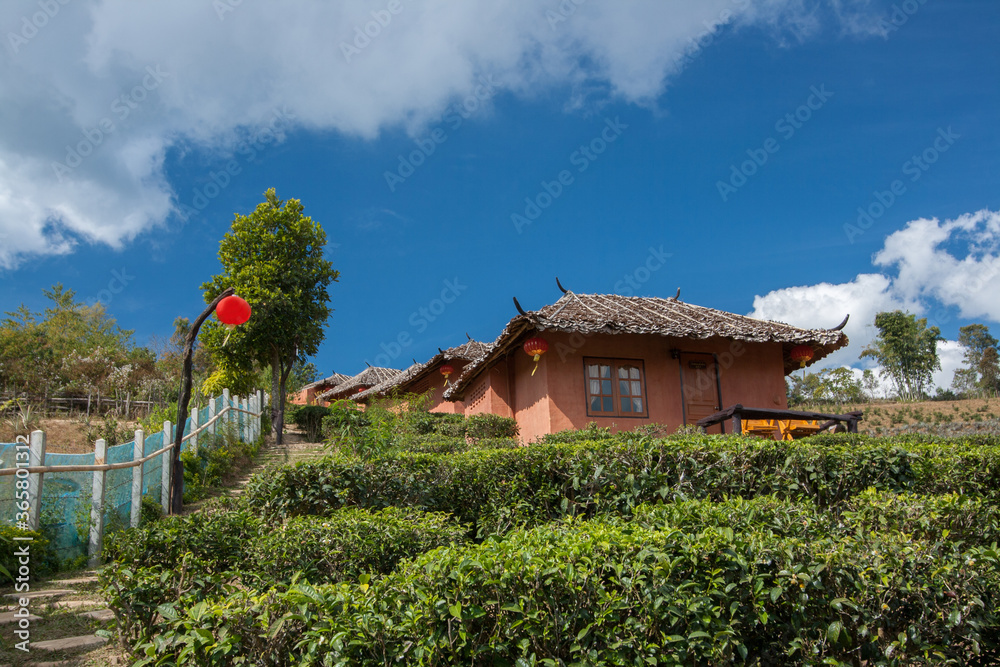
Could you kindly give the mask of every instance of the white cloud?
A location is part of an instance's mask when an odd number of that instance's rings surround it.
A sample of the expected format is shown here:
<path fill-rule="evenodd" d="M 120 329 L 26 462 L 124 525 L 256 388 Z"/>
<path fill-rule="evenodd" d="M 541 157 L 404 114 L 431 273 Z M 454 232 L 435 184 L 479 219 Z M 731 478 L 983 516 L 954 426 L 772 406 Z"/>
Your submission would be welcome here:
<path fill-rule="evenodd" d="M 845 330 L 850 340 L 849 345 L 819 362 L 815 369 L 843 366 L 871 367 L 871 362 L 861 363 L 858 355 L 877 335 L 873 320 L 878 312 L 902 309 L 928 318 L 928 326 L 941 325 L 948 308 L 957 307 L 962 318 L 977 318 L 1000 323 L 1000 261 L 1000 212 L 983 210 L 943 222 L 936 219 L 917 219 L 886 238 L 883 248 L 873 258 L 873 265 L 896 271 L 894 276 L 878 273 L 861 274 L 848 283 L 799 286 L 776 290 L 754 299 L 752 317 L 781 321 L 808 328 L 826 328 L 834 326 L 849 312 L 851 317 Z M 962 365 L 962 348 L 956 341 L 943 341 L 937 346 L 942 369 L 934 374 L 934 384 L 943 388 L 950 387 L 954 371 Z"/>
<path fill-rule="evenodd" d="M 800 0 L 639 0 L 627 3 L 583 2 L 543 3 L 487 0 L 361 1 L 292 0 L 280 3 L 191 0 L 151 3 L 128 0 L 8 0 L 0 5 L 0 32 L 7 52 L 0 68 L 0 235 L 7 235 L 0 249 L 0 269 L 11 268 L 31 254 L 69 253 L 80 242 L 117 245 L 151 226 L 164 223 L 176 209 L 175 195 L 161 168 L 168 149 L 192 146 L 221 151 L 230 150 L 241 133 L 269 122 L 275 108 L 290 108 L 301 127 L 368 138 L 393 125 L 413 131 L 474 89 L 482 75 L 492 75 L 509 94 L 529 96 L 556 88 L 567 91 L 567 108 L 614 98 L 651 106 L 708 25 L 763 26 L 778 36 L 802 40 L 819 28 L 815 12 Z M 559 21 L 545 14 L 562 7 L 575 8 Z M 57 175 L 54 162 L 68 164 Z M 711 28 L 712 41 L 722 32 Z"/>
<path fill-rule="evenodd" d="M 985 318 L 1000 322 L 1000 254 L 1000 213 L 983 210 L 942 223 L 935 219 L 921 219 L 910 222 L 905 228 L 887 237 L 883 249 L 875 255 L 874 262 L 877 266 L 897 268 L 898 276 L 894 281 L 895 290 L 909 299 L 934 298 L 945 304 L 957 306 L 963 318 Z M 948 250 L 941 247 L 946 244 L 960 245 L 967 253 L 961 258 L 956 257 Z"/>

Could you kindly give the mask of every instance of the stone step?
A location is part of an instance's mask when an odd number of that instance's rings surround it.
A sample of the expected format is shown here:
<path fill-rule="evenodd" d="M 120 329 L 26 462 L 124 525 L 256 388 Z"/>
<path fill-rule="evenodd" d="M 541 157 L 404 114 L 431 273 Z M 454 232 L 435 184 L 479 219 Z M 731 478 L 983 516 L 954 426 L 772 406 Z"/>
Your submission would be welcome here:
<path fill-rule="evenodd" d="M 4 595 L 4 597 L 12 599 L 18 599 L 20 598 L 31 599 L 47 597 L 56 597 L 76 593 L 76 591 L 72 589 L 50 589 L 52 590 L 26 592 L 22 593 L 9 593 Z"/>
<path fill-rule="evenodd" d="M 114 611 L 107 609 L 100 609 L 98 610 L 88 611 L 79 613 L 78 616 L 92 619 L 103 622 L 115 619 Z"/>
<path fill-rule="evenodd" d="M 96 583 L 98 580 L 96 576 L 84 576 L 86 577 L 81 577 L 69 579 L 59 579 L 51 580 L 47 583 L 66 586 L 92 583 Z"/>
<path fill-rule="evenodd" d="M 86 599 L 82 600 L 76 600 L 54 601 L 47 605 L 55 608 L 76 609 L 84 607 L 101 605 L 104 604 L 101 600 Z"/>
<path fill-rule="evenodd" d="M 40 650 L 51 651 L 69 650 L 85 648 L 94 648 L 107 642 L 106 638 L 95 636 L 97 635 L 82 635 L 84 636 L 69 637 L 60 639 L 30 643 L 29 647 Z"/>
<path fill-rule="evenodd" d="M 23 618 L 26 618 L 30 621 L 34 621 L 41 620 L 41 617 L 29 613 L 27 616 L 16 616 L 14 611 L 8 612 L 0 613 L 0 625 L 5 625 L 16 622 Z"/>

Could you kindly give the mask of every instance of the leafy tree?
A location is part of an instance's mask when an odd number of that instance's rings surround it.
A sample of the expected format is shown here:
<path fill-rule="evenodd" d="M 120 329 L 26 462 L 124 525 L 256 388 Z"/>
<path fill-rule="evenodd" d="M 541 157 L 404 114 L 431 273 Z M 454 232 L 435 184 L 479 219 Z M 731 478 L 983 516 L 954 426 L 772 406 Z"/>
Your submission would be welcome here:
<path fill-rule="evenodd" d="M 880 387 L 878 380 L 873 370 L 869 369 L 865 369 L 862 374 L 862 384 L 869 401 L 871 401 L 875 399 Z"/>
<path fill-rule="evenodd" d="M 979 369 L 980 378 L 979 385 L 985 394 L 995 396 L 1000 392 L 1000 356 L 996 347 L 990 347 L 985 350 L 980 360 Z"/>
<path fill-rule="evenodd" d="M 957 390 L 966 394 L 980 394 L 993 395 L 1000 391 L 1000 367 L 998 367 L 998 340 L 990 334 L 987 326 L 979 323 L 961 327 L 958 342 L 965 348 L 964 359 L 965 367 L 956 370 L 952 385 Z"/>
<path fill-rule="evenodd" d="M 189 319 L 184 317 L 178 317 L 173 321 L 174 330 L 169 339 L 154 338 L 154 346 L 157 351 L 157 367 L 164 376 L 167 383 L 166 398 L 171 401 L 176 401 L 181 379 L 186 336 L 192 327 Z M 215 364 L 209 351 L 204 345 L 198 345 L 196 340 L 192 361 L 192 371 L 193 385 L 197 387 L 203 384 L 216 370 Z"/>
<path fill-rule="evenodd" d="M 41 397 L 45 400 L 58 393 L 97 395 L 99 400 L 102 393 L 116 396 L 116 406 L 128 408 L 133 397 L 149 397 L 160 390 L 161 378 L 153 366 L 153 354 L 143 348 L 136 348 L 132 340 L 133 331 L 120 329 L 99 303 L 89 307 L 76 300 L 75 292 L 57 284 L 42 293 L 52 302 L 42 313 L 35 313 L 23 305 L 0 322 L 0 386 L 7 390 Z"/>
<path fill-rule="evenodd" d="M 309 362 L 297 361 L 293 367 L 287 383 L 286 391 L 288 395 L 293 395 L 299 392 L 305 386 L 320 379 L 318 371 L 313 363 Z"/>
<path fill-rule="evenodd" d="M 253 373 L 255 363 L 271 369 L 271 423 L 276 442 L 280 444 L 287 382 L 295 364 L 316 353 L 325 335 L 324 328 L 330 313 L 328 287 L 340 275 L 324 257 L 326 234 L 320 225 L 302 213 L 303 207 L 298 200 L 280 201 L 272 188 L 265 193 L 266 199 L 249 215 L 236 214 L 231 230 L 222 238 L 219 255 L 224 271 L 202 285 L 206 302 L 210 302 L 225 289 L 231 287 L 252 306 L 253 314 L 248 323 L 231 331 L 214 320 L 206 325 L 204 342 L 221 368 L 231 372 Z"/>
<path fill-rule="evenodd" d="M 875 326 L 880 331 L 875 340 L 861 353 L 861 357 L 874 357 L 881 367 L 880 374 L 892 382 L 900 399 L 911 400 L 922 398 L 930 384 L 934 370 L 941 369 L 937 351 L 937 342 L 942 339 L 938 327 L 928 327 L 926 318 L 917 319 L 915 315 L 898 310 L 891 312 L 881 312 L 876 315 Z"/>

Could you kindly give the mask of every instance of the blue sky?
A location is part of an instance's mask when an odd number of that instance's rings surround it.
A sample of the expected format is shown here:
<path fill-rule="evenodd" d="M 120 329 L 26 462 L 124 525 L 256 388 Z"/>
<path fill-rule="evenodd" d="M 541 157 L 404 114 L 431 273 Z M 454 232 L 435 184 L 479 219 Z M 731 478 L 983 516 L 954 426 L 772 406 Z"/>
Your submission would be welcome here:
<path fill-rule="evenodd" d="M 512 295 L 530 310 L 557 300 L 556 275 L 574 292 L 680 296 L 691 303 L 813 327 L 834 326 L 849 312 L 851 345 L 827 363 L 856 365 L 877 311 L 902 307 L 926 316 L 953 340 L 964 323 L 983 322 L 1000 332 L 1000 197 L 996 177 L 1000 163 L 1000 5 L 992 0 L 603 2 L 576 0 L 529 3 L 443 2 L 246 3 L 182 1 L 156 7 L 120 1 L 36 2 L 6 2 L 0 12 L 0 34 L 4 35 L 0 152 L 0 310 L 43 307 L 42 289 L 60 281 L 86 300 L 100 299 L 140 343 L 168 334 L 175 316 L 195 317 L 204 305 L 198 286 L 218 270 L 217 245 L 236 212 L 250 212 L 272 186 L 281 198 L 298 198 L 329 235 L 328 256 L 342 275 L 331 291 L 334 313 L 315 363 L 321 372 L 358 373 L 366 362 L 400 368 L 471 337 L 491 341 L 514 314 Z M 941 383 L 947 385 L 961 352 L 943 344 Z"/>

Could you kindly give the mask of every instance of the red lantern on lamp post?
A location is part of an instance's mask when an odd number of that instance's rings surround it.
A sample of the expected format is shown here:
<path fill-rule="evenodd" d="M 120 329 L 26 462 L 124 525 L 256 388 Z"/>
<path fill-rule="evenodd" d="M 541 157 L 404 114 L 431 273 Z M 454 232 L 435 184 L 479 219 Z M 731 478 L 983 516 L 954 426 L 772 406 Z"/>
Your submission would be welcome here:
<path fill-rule="evenodd" d="M 231 328 L 244 323 L 249 320 L 252 310 L 249 304 L 239 296 L 232 295 L 224 298 L 219 304 L 216 309 L 216 315 L 219 321 Z"/>
<path fill-rule="evenodd" d="M 528 355 L 533 357 L 535 364 L 531 374 L 533 376 L 537 368 L 541 355 L 545 353 L 548 349 L 548 345 L 547 341 L 539 337 L 534 337 L 529 339 L 524 343 L 523 348 Z"/>
<path fill-rule="evenodd" d="M 814 351 L 809 345 L 798 345 L 793 347 L 790 353 L 790 356 L 793 361 L 800 363 L 800 368 L 804 368 L 807 362 L 811 360 L 814 356 Z"/>
<path fill-rule="evenodd" d="M 445 385 L 449 385 L 449 376 L 455 371 L 454 367 L 448 364 L 445 364 L 440 367 L 440 373 L 444 376 L 445 380 Z"/>
<path fill-rule="evenodd" d="M 180 459 L 180 453 L 186 422 L 192 382 L 193 352 L 194 345 L 201 326 L 212 313 L 216 312 L 219 320 L 232 328 L 249 320 L 251 309 L 249 304 L 241 298 L 234 295 L 234 288 L 229 287 L 217 296 L 194 321 L 186 336 L 182 368 L 181 386 L 178 398 L 178 408 L 173 448 L 171 454 L 172 477 L 171 482 L 171 514 L 179 514 L 183 509 L 183 465 Z"/>

